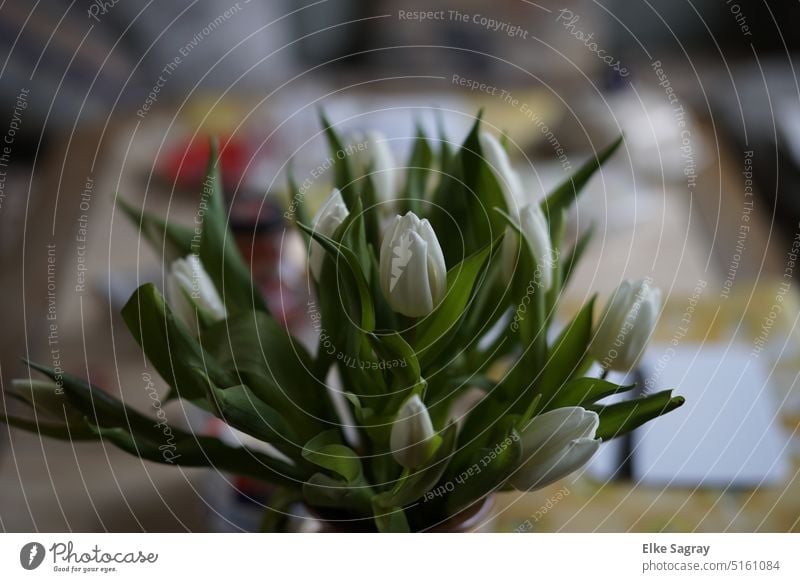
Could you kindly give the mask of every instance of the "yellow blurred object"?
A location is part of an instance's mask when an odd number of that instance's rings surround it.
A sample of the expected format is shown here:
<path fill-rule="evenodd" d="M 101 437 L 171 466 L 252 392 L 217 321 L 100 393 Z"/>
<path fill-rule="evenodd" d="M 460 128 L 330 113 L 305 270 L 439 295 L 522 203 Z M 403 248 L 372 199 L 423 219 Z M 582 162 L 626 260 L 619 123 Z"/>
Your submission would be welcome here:
<path fill-rule="evenodd" d="M 184 119 L 194 130 L 211 135 L 223 135 L 234 132 L 251 110 L 252 103 L 248 106 L 242 101 L 233 96 L 228 96 L 224 99 L 210 95 L 208 96 L 199 96 L 188 101 L 184 109 L 185 115 Z"/>
<path fill-rule="evenodd" d="M 510 101 L 499 97 L 487 99 L 485 95 L 469 95 L 476 109 L 482 107 L 484 111 L 484 120 L 491 126 L 497 127 L 501 131 L 505 132 L 511 142 L 517 144 L 523 149 L 536 145 L 546 139 L 548 131 L 554 131 L 564 114 L 564 109 L 560 102 L 548 91 L 540 89 L 522 89 L 509 93 Z"/>

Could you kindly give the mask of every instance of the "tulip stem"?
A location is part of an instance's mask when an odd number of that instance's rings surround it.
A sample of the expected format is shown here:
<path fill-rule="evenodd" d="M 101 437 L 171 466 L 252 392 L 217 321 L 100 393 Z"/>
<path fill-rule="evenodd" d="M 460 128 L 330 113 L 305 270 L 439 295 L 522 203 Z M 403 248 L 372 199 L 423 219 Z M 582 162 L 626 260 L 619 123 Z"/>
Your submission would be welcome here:
<path fill-rule="evenodd" d="M 395 494 L 399 491 L 401 487 L 410 474 L 410 469 L 404 468 L 401 474 L 392 490 L 392 493 Z"/>
<path fill-rule="evenodd" d="M 340 421 L 331 390 L 327 387 L 327 378 L 332 364 L 331 360 L 325 352 L 322 343 L 322 338 L 320 340 L 316 355 L 313 361 L 312 373 L 319 383 L 325 393 L 325 411 L 328 422 L 336 423 Z"/>
<path fill-rule="evenodd" d="M 403 330 L 401 334 L 403 338 L 409 345 L 414 346 L 416 338 L 416 318 L 407 317 L 406 315 L 397 314 L 398 320 L 398 329 Z"/>

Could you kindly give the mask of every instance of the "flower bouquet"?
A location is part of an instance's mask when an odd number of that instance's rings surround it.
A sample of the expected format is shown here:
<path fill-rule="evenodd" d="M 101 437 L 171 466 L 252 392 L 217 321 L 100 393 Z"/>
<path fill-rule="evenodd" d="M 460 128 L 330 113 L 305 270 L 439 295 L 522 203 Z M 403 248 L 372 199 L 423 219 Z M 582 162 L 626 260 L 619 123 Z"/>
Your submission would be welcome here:
<path fill-rule="evenodd" d="M 545 487 L 584 466 L 603 441 L 620 436 L 682 404 L 669 390 L 605 404 L 604 398 L 633 389 L 607 381 L 606 372 L 634 368 L 654 327 L 660 307 L 660 293 L 646 281 L 622 283 L 598 318 L 593 297 L 554 333 L 561 296 L 591 239 L 591 230 L 564 249 L 565 214 L 592 175 L 621 143 L 621 138 L 595 156 L 541 201 L 528 200 L 502 141 L 482 130 L 480 116 L 459 148 L 418 131 L 401 181 L 385 140 L 373 132 L 344 139 L 322 115 L 324 133 L 331 149 L 332 192 L 312 218 L 307 215 L 303 191 L 290 178 L 287 216 L 308 244 L 309 285 L 314 289 L 308 315 L 319 339 L 317 350 L 307 350 L 271 314 L 235 246 L 228 226 L 216 147 L 212 152 L 201 196 L 202 228 L 185 228 L 121 203 L 128 215 L 171 266 L 165 282 L 166 299 L 152 283 L 139 287 L 122 310 L 123 319 L 154 369 L 171 387 L 168 397 L 196 406 L 269 447 L 233 446 L 146 415 L 78 377 L 29 363 L 50 380 L 15 380 L 8 393 L 32 408 L 32 418 L 3 415 L 3 422 L 58 439 L 107 441 L 144 460 L 185 466 L 210 467 L 274 484 L 276 492 L 265 510 L 264 530 L 281 530 L 297 504 L 331 529 L 394 532 L 451 529 L 477 512 L 494 492 L 514 489 L 524 491 Z M 596 362 L 600 378 L 588 375 Z"/>

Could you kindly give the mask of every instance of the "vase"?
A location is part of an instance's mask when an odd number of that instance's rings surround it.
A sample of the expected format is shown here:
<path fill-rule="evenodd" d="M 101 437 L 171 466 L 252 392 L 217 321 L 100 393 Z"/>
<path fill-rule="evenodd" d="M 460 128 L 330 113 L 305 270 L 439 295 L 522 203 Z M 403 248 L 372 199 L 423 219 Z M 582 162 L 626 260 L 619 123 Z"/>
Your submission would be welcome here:
<path fill-rule="evenodd" d="M 328 512 L 303 506 L 295 511 L 295 516 L 291 519 L 287 529 L 294 532 L 347 533 L 376 533 L 374 522 L 371 518 L 358 519 L 354 520 L 335 516 L 335 512 Z M 429 533 L 472 533 L 493 531 L 493 520 L 490 516 L 494 501 L 494 496 L 490 495 L 481 499 L 447 519 L 421 531 Z"/>
<path fill-rule="evenodd" d="M 494 518 L 491 515 L 494 504 L 494 496 L 490 495 L 477 501 L 470 506 L 439 524 L 426 531 L 433 533 L 484 533 L 493 531 Z"/>

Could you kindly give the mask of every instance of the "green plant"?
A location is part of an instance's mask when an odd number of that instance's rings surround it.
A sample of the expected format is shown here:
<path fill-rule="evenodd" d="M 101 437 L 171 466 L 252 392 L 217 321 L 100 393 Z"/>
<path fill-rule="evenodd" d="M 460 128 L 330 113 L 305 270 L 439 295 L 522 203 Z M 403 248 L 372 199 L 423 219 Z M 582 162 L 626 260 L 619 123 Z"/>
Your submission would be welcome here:
<path fill-rule="evenodd" d="M 400 195 L 394 195 L 396 178 L 387 149 L 374 132 L 363 144 L 347 144 L 323 116 L 337 187 L 311 222 L 295 185 L 291 185 L 293 216 L 310 247 L 310 265 L 319 306 L 311 316 L 321 336 L 316 354 L 310 354 L 273 318 L 235 247 L 227 224 L 216 147 L 209 163 L 204 195 L 207 206 L 198 248 L 192 231 L 122 204 L 126 212 L 171 265 L 167 301 L 152 283 L 138 288 L 122 311 L 125 322 L 151 364 L 171 387 L 169 394 L 212 413 L 234 428 L 273 446 L 275 454 L 230 445 L 149 418 L 79 378 L 30 363 L 53 382 L 15 380 L 9 393 L 34 408 L 36 419 L 2 416 L 6 423 L 60 439 L 105 440 L 145 460 L 188 466 L 208 466 L 273 483 L 279 490 L 266 514 L 265 527 L 279 529 L 288 505 L 301 501 L 325 519 L 345 519 L 381 531 L 425 530 L 500 490 L 541 488 L 582 466 L 596 451 L 601 439 L 615 438 L 683 403 L 666 391 L 605 405 L 602 399 L 633 388 L 586 375 L 599 354 L 623 352 L 626 357 L 601 363 L 607 370 L 633 367 L 652 331 L 661 298 L 645 284 L 624 284 L 625 297 L 611 302 L 601 323 L 605 346 L 594 340 L 594 297 L 586 303 L 551 342 L 547 339 L 563 292 L 592 235 L 585 232 L 571 249 L 563 249 L 565 213 L 599 166 L 617 149 L 621 138 L 594 157 L 539 203 L 523 204 L 525 194 L 500 142 L 480 129 L 480 116 L 460 148 L 417 133 Z M 460 418 L 451 417 L 452 406 L 470 387 L 482 390 L 481 399 Z M 338 372 L 342 397 L 354 422 L 338 414 L 328 377 L 334 368 Z M 382 236 L 381 223 L 388 206 L 398 214 Z M 498 362 L 505 371 L 499 377 L 488 372 Z"/>

